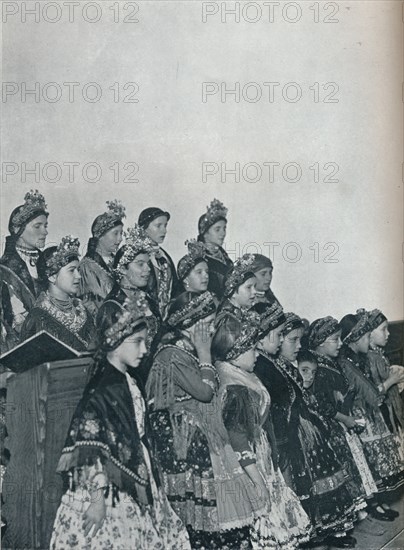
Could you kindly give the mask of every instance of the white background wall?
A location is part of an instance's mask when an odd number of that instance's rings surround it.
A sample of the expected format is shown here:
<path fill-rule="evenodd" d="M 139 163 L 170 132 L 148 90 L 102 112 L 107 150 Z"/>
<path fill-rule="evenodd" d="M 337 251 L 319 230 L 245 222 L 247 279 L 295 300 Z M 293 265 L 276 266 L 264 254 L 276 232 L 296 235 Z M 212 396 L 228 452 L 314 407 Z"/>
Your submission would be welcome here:
<path fill-rule="evenodd" d="M 282 18 L 283 1 L 275 9 L 273 24 L 268 21 L 269 6 L 253 2 L 237 24 L 231 14 L 223 24 L 220 11 L 202 23 L 202 1 L 138 1 L 137 23 L 114 23 L 113 1 L 101 0 L 86 8 L 85 17 L 93 19 L 101 9 L 101 20 L 91 24 L 82 18 L 83 1 L 70 23 L 67 8 L 62 2 L 39 2 L 38 23 L 28 14 L 24 23 L 23 5 L 32 10 L 34 2 L 3 2 L 9 14 L 3 24 L 3 80 L 14 95 L 3 96 L 1 233 L 3 245 L 9 214 L 30 188 L 37 188 L 45 194 L 49 208 L 49 242 L 53 242 L 70 232 L 86 243 L 93 218 L 104 210 L 104 201 L 118 197 L 126 204 L 129 222 L 134 222 L 142 208 L 155 204 L 173 213 L 165 246 L 176 261 L 184 252 L 185 239 L 196 235 L 197 219 L 214 196 L 222 200 L 229 209 L 227 248 L 233 255 L 255 241 L 266 254 L 269 242 L 278 242 L 273 255 L 275 266 L 273 289 L 285 307 L 311 319 L 329 314 L 339 317 L 360 307 L 379 307 L 392 319 L 403 319 L 403 266 L 402 262 L 403 204 L 401 169 L 402 156 L 401 49 L 401 3 L 393 1 L 356 1 L 333 3 L 338 8 L 337 23 L 324 23 L 324 3 L 320 3 L 320 23 L 314 23 L 313 2 L 300 1 L 301 19 L 291 24 L 297 9 L 290 5 Z M 202 179 L 203 162 L 224 163 L 229 167 L 256 162 L 263 170 L 261 181 L 254 183 L 228 175 L 222 183 L 219 174 Z M 264 93 L 258 102 L 213 95 L 202 101 L 202 82 L 224 83 L 229 88 L 251 82 Z M 267 162 L 298 162 L 303 173 L 299 183 L 286 182 L 277 169 L 273 183 L 268 182 Z M 63 172 L 55 183 L 28 174 L 23 182 L 23 161 L 29 166 L 57 163 Z M 336 183 L 314 182 L 312 164 L 334 162 L 339 166 Z M 110 86 L 118 82 L 124 98 L 128 93 L 121 88 L 127 82 L 138 83 L 137 103 L 114 102 Z M 338 83 L 337 103 L 324 103 L 324 89 L 319 102 L 313 102 L 314 92 L 308 88 L 314 84 Z M 98 163 L 103 175 L 97 183 L 84 182 L 81 169 L 88 162 Z M 294 103 L 283 99 L 280 90 L 287 83 L 296 82 L 302 91 L 302 98 Z M 84 84 L 96 81 L 103 94 L 99 102 L 84 101 L 82 94 Z M 123 183 L 124 165 L 129 162 L 138 163 L 137 183 Z M 39 98 L 23 94 L 23 81 L 29 89 L 39 82 Z M 66 162 L 79 162 L 73 182 L 69 182 Z M 78 82 L 73 103 L 69 101 L 67 87 L 62 82 Z M 280 82 L 271 104 L 265 82 Z M 57 88 L 45 84 L 55 81 L 63 92 L 59 102 L 50 102 Z M 115 162 L 121 167 L 118 183 L 109 167 Z M 121 1 L 119 17 L 130 14 L 129 4 Z M 338 246 L 334 264 L 323 261 Z M 257 14 L 257 4 L 263 14 L 256 23 L 247 22 Z M 319 261 L 315 262 L 313 244 L 319 243 Z M 302 254 L 300 260 L 292 263 L 297 251 Z M 56 173 L 49 167 L 48 180 Z"/>

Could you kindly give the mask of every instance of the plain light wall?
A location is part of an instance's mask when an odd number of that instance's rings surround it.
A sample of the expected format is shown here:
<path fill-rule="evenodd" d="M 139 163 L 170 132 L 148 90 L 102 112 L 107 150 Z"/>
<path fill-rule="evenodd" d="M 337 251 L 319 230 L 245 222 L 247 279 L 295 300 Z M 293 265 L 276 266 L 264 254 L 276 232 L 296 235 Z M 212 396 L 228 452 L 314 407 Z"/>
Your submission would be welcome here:
<path fill-rule="evenodd" d="M 103 0 L 101 21 L 91 24 L 78 17 L 70 24 L 64 10 L 62 20 L 52 24 L 43 20 L 22 22 L 20 13 L 9 17 L 3 25 L 3 82 L 15 82 L 19 92 L 3 99 L 1 233 L 3 246 L 9 215 L 30 188 L 38 188 L 46 197 L 50 213 L 48 242 L 55 242 L 68 233 L 78 236 L 85 246 L 94 217 L 104 211 L 105 201 L 119 197 L 127 207 L 127 223 L 135 222 L 141 209 L 154 204 L 172 212 L 165 247 L 176 261 L 185 253 L 184 240 L 196 236 L 197 220 L 215 196 L 229 208 L 227 247 L 233 257 L 254 242 L 267 254 L 269 242 L 281 244 L 274 248 L 274 291 L 287 311 L 292 310 L 310 319 L 329 314 L 340 317 L 361 307 L 382 309 L 391 320 L 403 319 L 403 265 L 402 261 L 403 205 L 401 166 L 402 159 L 401 46 L 402 42 L 401 3 L 393 1 L 339 2 L 338 24 L 314 23 L 311 2 L 300 2 L 302 18 L 292 25 L 276 12 L 273 24 L 265 20 L 235 23 L 230 15 L 223 24 L 219 13 L 202 22 L 202 1 L 137 1 L 139 23 L 113 23 L 112 1 Z M 202 101 L 202 82 L 226 83 L 228 88 L 252 82 L 265 93 L 265 82 L 279 82 L 272 104 L 265 97 L 254 103 L 241 99 L 237 104 L 229 95 L 224 103 L 216 93 Z M 261 182 L 235 181 L 229 173 L 222 183 L 219 174 L 202 179 L 202 164 L 207 162 L 227 165 L 257 163 L 263 170 Z M 23 81 L 29 87 L 39 81 L 41 93 L 46 83 L 80 82 L 74 102 L 68 102 L 66 86 L 61 100 L 54 103 L 28 96 L 24 104 L 20 94 Z M 28 166 L 80 162 L 76 179 L 70 184 L 65 167 L 59 182 L 36 182 L 31 174 L 22 182 L 21 165 L 25 161 Z M 299 163 L 303 175 L 298 183 L 285 182 L 277 169 L 274 182 L 268 182 L 264 162 Z M 113 102 L 113 83 L 137 82 L 139 103 Z M 337 163 L 339 183 L 313 182 L 312 164 Z M 323 83 L 338 83 L 337 103 L 313 102 L 313 83 Z M 101 101 L 89 104 L 80 97 L 84 83 L 97 82 L 103 91 Z M 297 82 L 303 93 L 301 100 L 291 104 L 277 91 L 288 82 Z M 99 183 L 85 183 L 79 172 L 90 161 L 103 168 Z M 124 165 L 130 161 L 138 164 L 137 183 L 123 183 Z M 110 167 L 117 162 L 121 169 L 120 181 L 115 184 Z M 4 171 L 12 161 L 19 173 L 6 177 Z M 323 261 L 334 251 L 335 264 Z"/>

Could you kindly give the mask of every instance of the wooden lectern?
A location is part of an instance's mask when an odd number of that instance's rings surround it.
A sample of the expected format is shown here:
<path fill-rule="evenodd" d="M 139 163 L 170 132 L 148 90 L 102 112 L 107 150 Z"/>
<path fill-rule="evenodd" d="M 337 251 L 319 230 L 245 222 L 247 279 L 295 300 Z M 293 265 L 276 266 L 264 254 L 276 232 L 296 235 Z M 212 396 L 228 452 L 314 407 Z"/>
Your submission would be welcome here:
<path fill-rule="evenodd" d="M 72 416 L 85 388 L 89 368 L 92 363 L 91 357 L 81 357 L 44 363 L 11 375 L 7 382 L 7 396 L 6 423 L 8 434 L 6 445 L 11 454 L 3 484 L 3 492 L 4 504 L 2 513 L 6 519 L 8 525 L 2 544 L 3 549 L 45 549 L 49 547 L 53 524 L 62 494 L 62 480 L 56 469 L 66 437 Z"/>

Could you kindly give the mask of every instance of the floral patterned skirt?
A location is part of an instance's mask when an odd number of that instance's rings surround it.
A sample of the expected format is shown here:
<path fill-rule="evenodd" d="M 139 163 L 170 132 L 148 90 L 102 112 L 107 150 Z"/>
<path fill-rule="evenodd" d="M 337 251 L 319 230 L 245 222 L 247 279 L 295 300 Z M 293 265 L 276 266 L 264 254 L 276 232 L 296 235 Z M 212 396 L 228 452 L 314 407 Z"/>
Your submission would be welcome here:
<path fill-rule="evenodd" d="M 401 457 L 400 448 L 396 436 L 391 433 L 387 427 L 381 412 L 375 411 L 373 418 L 368 415 L 362 408 L 354 407 L 353 413 L 366 419 L 366 423 L 364 431 L 359 436 L 362 443 L 365 456 L 379 491 L 382 492 L 394 490 L 404 484 L 404 463 Z"/>
<path fill-rule="evenodd" d="M 143 509 L 127 494 L 119 491 L 117 498 L 112 506 L 112 490 L 106 499 L 106 517 L 101 527 L 95 535 L 89 534 L 85 537 L 83 526 L 83 516 L 90 504 L 90 494 L 84 489 L 78 489 L 74 492 L 70 490 L 64 494 L 56 516 L 50 546 L 50 550 L 65 550 L 73 548 L 77 550 L 126 550 L 130 549 L 165 550 L 188 550 L 190 546 L 187 533 L 181 521 L 172 510 L 163 494 L 159 491 L 159 500 L 155 499 L 153 506 L 148 506 Z"/>

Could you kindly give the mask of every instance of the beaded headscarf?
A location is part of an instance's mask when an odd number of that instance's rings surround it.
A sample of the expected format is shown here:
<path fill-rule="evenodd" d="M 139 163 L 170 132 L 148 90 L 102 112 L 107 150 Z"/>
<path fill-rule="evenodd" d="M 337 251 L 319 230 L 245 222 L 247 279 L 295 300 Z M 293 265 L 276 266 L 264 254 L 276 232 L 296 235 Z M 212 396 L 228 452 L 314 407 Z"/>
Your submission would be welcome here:
<path fill-rule="evenodd" d="M 114 269 L 115 274 L 119 277 L 123 275 L 122 269 L 134 260 L 139 253 L 151 254 L 155 251 L 154 243 L 142 228 L 135 224 L 134 226 L 128 229 L 125 233 L 125 244 L 122 248 L 123 253 Z"/>
<path fill-rule="evenodd" d="M 369 323 L 371 327 L 371 330 L 374 330 L 384 322 L 387 321 L 387 317 L 378 309 L 375 309 L 367 313 L 369 313 Z"/>
<path fill-rule="evenodd" d="M 180 295 L 176 300 L 181 299 L 182 296 L 186 295 L 186 299 L 184 304 L 181 308 L 174 310 L 172 306 L 171 307 L 172 313 L 169 312 L 167 320 L 168 325 L 173 328 L 185 329 L 190 327 L 200 320 L 207 317 L 216 311 L 216 304 L 214 296 L 208 291 L 206 291 L 201 294 L 193 292 L 188 292 L 183 295 Z M 175 305 L 175 300 L 172 305 Z"/>
<path fill-rule="evenodd" d="M 314 350 L 323 343 L 330 336 L 338 332 L 341 328 L 338 320 L 330 316 L 325 317 L 317 319 L 310 325 L 309 332 L 309 345 L 310 349 Z"/>
<path fill-rule="evenodd" d="M 114 300 L 109 300 L 105 301 L 98 313 L 97 324 L 100 328 L 100 337 L 101 349 L 104 351 L 111 351 L 115 349 L 129 336 L 133 334 L 138 326 L 146 322 L 145 313 L 147 311 L 148 305 L 143 295 L 139 295 L 134 299 L 126 298 L 122 305 Z M 113 311 L 113 321 L 111 325 L 111 314 Z"/>
<path fill-rule="evenodd" d="M 227 216 L 228 210 L 221 201 L 215 198 L 210 204 L 207 208 L 207 212 L 200 219 L 198 223 L 198 230 L 200 235 L 202 235 L 213 225 L 217 222 L 221 220 L 227 221 Z"/>
<path fill-rule="evenodd" d="M 44 196 L 37 190 L 32 190 L 27 192 L 24 198 L 24 204 L 16 208 L 11 214 L 9 222 L 9 230 L 11 235 L 21 235 L 24 230 L 26 225 L 32 220 L 41 215 L 48 217 L 49 214 L 46 210 L 47 207 Z"/>
<path fill-rule="evenodd" d="M 372 330 L 369 320 L 369 313 L 364 309 L 362 308 L 357 310 L 356 314 L 357 320 L 356 324 L 352 328 L 348 334 L 343 338 L 343 342 L 347 344 L 351 343 L 356 342 L 363 336 L 368 332 Z"/>
<path fill-rule="evenodd" d="M 57 273 L 62 268 L 74 260 L 76 260 L 80 257 L 79 251 L 80 243 L 78 239 L 69 235 L 64 237 L 63 237 L 60 243 L 56 248 L 56 250 L 46 259 L 45 266 L 45 272 L 48 277 Z"/>
<path fill-rule="evenodd" d="M 125 208 L 120 201 L 116 200 L 106 202 L 108 209 L 107 211 L 97 217 L 94 221 L 91 229 L 93 237 L 98 239 L 108 231 L 113 228 L 117 225 L 123 224 L 123 218 L 126 217 Z"/>
<path fill-rule="evenodd" d="M 260 339 L 260 317 L 256 312 L 249 311 L 244 313 L 240 320 L 233 317 L 229 316 L 218 326 L 212 340 L 212 354 L 215 360 L 231 360 L 236 358 L 253 348 Z"/>
<path fill-rule="evenodd" d="M 177 270 L 178 276 L 181 281 L 185 279 L 192 269 L 199 263 L 206 260 L 206 248 L 202 242 L 199 242 L 194 239 L 185 242 L 188 248 L 188 254 L 187 254 L 179 260 Z"/>
<path fill-rule="evenodd" d="M 244 254 L 242 257 L 236 260 L 232 268 L 226 276 L 224 284 L 224 296 L 229 297 L 233 294 L 240 285 L 250 278 L 255 277 L 254 273 L 252 271 L 252 266 L 254 262 L 254 254 Z"/>
<path fill-rule="evenodd" d="M 264 338 L 268 333 L 281 325 L 286 322 L 286 318 L 281 305 L 276 301 L 271 304 L 265 303 L 259 303 L 255 305 L 252 309 L 259 315 L 259 333 L 260 339 Z"/>
<path fill-rule="evenodd" d="M 285 335 L 289 333 L 294 330 L 304 328 L 304 322 L 299 316 L 292 312 L 288 312 L 284 314 L 286 319 L 284 330 L 283 328 L 283 334 Z"/>

